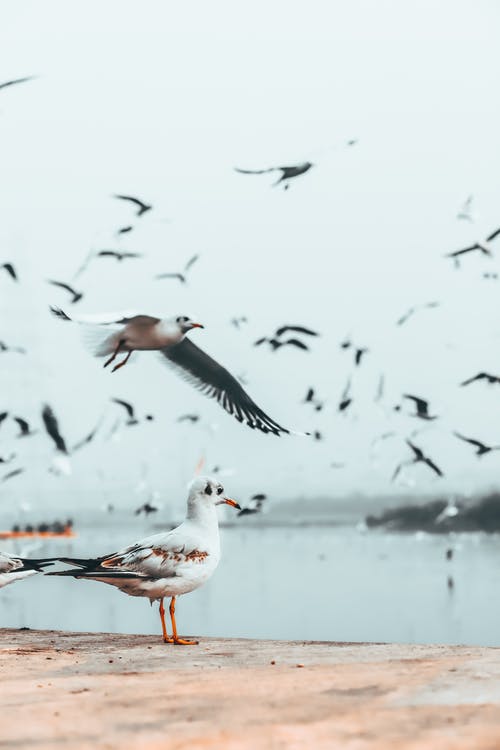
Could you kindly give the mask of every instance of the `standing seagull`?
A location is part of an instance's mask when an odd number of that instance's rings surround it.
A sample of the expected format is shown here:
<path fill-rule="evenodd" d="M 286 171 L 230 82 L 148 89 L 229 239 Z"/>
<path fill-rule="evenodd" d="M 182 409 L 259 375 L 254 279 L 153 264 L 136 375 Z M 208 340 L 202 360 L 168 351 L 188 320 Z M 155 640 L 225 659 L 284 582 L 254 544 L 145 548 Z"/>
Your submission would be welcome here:
<path fill-rule="evenodd" d="M 414 458 L 399 464 L 393 474 L 391 481 L 394 481 L 404 466 L 411 465 L 418 463 L 424 463 L 436 473 L 439 477 L 443 477 L 443 473 L 440 469 L 431 459 L 424 455 L 423 451 L 409 440 L 405 441 L 412 451 L 414 455 Z"/>
<path fill-rule="evenodd" d="M 43 568 L 54 563 L 49 560 L 32 560 L 10 555 L 5 552 L 0 552 L 0 588 L 17 581 L 42 571 Z"/>
<path fill-rule="evenodd" d="M 193 329 L 204 327 L 199 323 L 194 323 L 187 315 L 163 319 L 144 315 L 137 315 L 101 324 L 105 329 L 110 323 L 113 327 L 112 332 L 106 331 L 101 337 L 101 341 L 95 352 L 96 356 L 109 356 L 103 367 L 109 366 L 120 353 L 126 353 L 125 358 L 113 367 L 113 372 L 125 365 L 134 350 L 159 350 L 165 359 L 188 381 L 208 396 L 216 398 L 220 405 L 240 422 L 246 421 L 247 425 L 263 432 L 278 435 L 291 432 L 286 428 L 282 427 L 257 406 L 234 377 L 222 366 L 187 338 L 186 334 Z M 54 315 L 63 320 L 72 320 L 67 314 L 58 308 L 51 308 Z"/>
<path fill-rule="evenodd" d="M 193 591 L 205 583 L 213 574 L 220 560 L 220 546 L 218 520 L 216 510 L 216 505 L 227 504 L 237 509 L 241 509 L 237 502 L 225 496 L 223 487 L 217 480 L 209 477 L 200 477 L 191 482 L 187 503 L 187 515 L 185 521 L 177 528 L 144 539 L 120 551 L 94 559 L 59 558 L 63 562 L 78 566 L 78 568 L 53 574 L 101 581 L 115 586 L 128 595 L 148 597 L 151 603 L 158 601 L 164 642 L 179 645 L 194 645 L 199 642 L 178 638 L 175 616 L 176 597 Z M 170 612 L 173 636 L 168 636 L 164 616 L 165 612 L 163 603 L 164 597 L 171 597 Z"/>
<path fill-rule="evenodd" d="M 313 165 L 311 162 L 307 161 L 306 162 L 291 166 L 287 166 L 273 167 L 260 170 L 246 170 L 239 168 L 235 168 L 235 171 L 244 174 L 262 174 L 277 171 L 281 171 L 281 175 L 277 181 L 271 186 L 276 186 L 285 181 L 284 188 L 286 191 L 289 186 L 288 180 L 306 173 Z"/>
<path fill-rule="evenodd" d="M 115 194 L 115 198 L 126 201 L 128 201 L 138 207 L 136 214 L 139 217 L 148 211 L 152 209 L 152 205 L 145 203 L 136 197 L 118 194 Z"/>

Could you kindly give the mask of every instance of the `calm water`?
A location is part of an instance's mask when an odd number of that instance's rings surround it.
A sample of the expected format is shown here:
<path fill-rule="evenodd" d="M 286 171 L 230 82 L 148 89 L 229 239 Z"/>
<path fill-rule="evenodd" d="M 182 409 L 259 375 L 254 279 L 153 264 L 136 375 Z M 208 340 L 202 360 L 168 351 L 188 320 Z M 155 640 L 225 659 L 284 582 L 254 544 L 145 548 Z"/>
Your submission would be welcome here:
<path fill-rule="evenodd" d="M 264 638 L 457 643 L 500 645 L 500 537 L 477 535 L 446 537 L 363 533 L 347 527 L 255 528 L 222 528 L 223 556 L 217 573 L 205 587 L 178 600 L 178 626 L 183 634 Z M 143 633 L 161 633 L 156 603 L 151 609 L 148 601 L 129 597 L 111 587 L 100 583 L 39 575 L 0 590 L 0 626 Z M 143 521 L 143 529 L 135 525 L 81 528 L 77 539 L 24 549 L 34 557 L 54 554 L 83 556 L 109 552 L 151 532 Z M 445 550 L 454 547 L 454 560 L 446 561 Z M 451 575 L 455 583 L 450 592 L 446 579 Z"/>

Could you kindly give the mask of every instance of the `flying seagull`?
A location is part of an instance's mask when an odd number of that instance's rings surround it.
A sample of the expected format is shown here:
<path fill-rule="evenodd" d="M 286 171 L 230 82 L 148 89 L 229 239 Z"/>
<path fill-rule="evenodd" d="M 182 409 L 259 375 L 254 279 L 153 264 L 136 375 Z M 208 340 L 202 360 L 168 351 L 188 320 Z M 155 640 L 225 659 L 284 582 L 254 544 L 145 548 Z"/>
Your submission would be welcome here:
<path fill-rule="evenodd" d="M 353 400 L 350 394 L 351 382 L 351 378 L 349 378 L 343 391 L 341 397 L 340 401 L 337 408 L 339 412 L 343 412 L 349 407 Z"/>
<path fill-rule="evenodd" d="M 415 445 L 410 440 L 406 439 L 405 441 L 412 451 L 414 455 L 413 459 L 403 462 L 397 466 L 393 474 L 391 481 L 394 481 L 404 466 L 411 465 L 418 463 L 424 463 L 440 477 L 442 477 L 443 473 L 437 465 L 428 457 L 424 454 L 422 450 Z"/>
<path fill-rule="evenodd" d="M 77 291 L 70 285 L 66 283 L 54 280 L 48 280 L 48 283 L 63 289 L 69 293 L 72 298 L 70 301 L 71 304 L 74 304 L 83 298 L 83 293 Z"/>
<path fill-rule="evenodd" d="M 250 499 L 249 505 L 243 508 L 238 512 L 237 516 L 239 517 L 247 515 L 252 515 L 261 512 L 264 501 L 267 499 L 267 495 L 263 493 L 258 493 L 253 495 Z"/>
<path fill-rule="evenodd" d="M 130 232 L 134 229 L 133 225 L 128 225 L 123 227 L 122 227 L 117 230 L 117 235 L 120 235 L 125 234 Z"/>
<path fill-rule="evenodd" d="M 278 435 L 291 432 L 276 422 L 257 406 L 234 377 L 222 366 L 186 337 L 187 333 L 196 328 L 203 328 L 202 324 L 194 322 L 187 316 L 180 316 L 163 319 L 146 315 L 136 315 L 100 324 L 104 327 L 100 343 L 95 352 L 96 356 L 108 357 L 103 367 L 110 366 L 119 354 L 126 353 L 124 359 L 113 367 L 113 372 L 125 365 L 134 350 L 158 350 L 172 367 L 193 385 L 210 397 L 216 398 L 220 405 L 240 422 L 246 421 L 247 425 L 263 432 Z M 52 308 L 53 313 L 61 319 L 72 320 L 65 312 L 57 308 Z M 108 324 L 112 324 L 112 330 L 109 329 Z"/>
<path fill-rule="evenodd" d="M 112 398 L 111 401 L 123 407 L 127 413 L 128 419 L 126 423 L 127 426 L 133 426 L 139 424 L 139 419 L 136 417 L 135 410 L 132 404 L 122 399 Z M 153 416 L 149 414 L 145 416 L 145 420 L 149 421 L 153 421 Z"/>
<path fill-rule="evenodd" d="M 2 482 L 2 483 L 7 481 L 25 472 L 25 468 L 18 468 L 9 472 L 3 476 L 2 477 L 0 481 Z"/>
<path fill-rule="evenodd" d="M 475 221 L 475 217 L 472 211 L 473 195 L 469 195 L 459 210 L 457 214 L 457 219 L 461 220 L 465 220 L 473 223 Z"/>
<path fill-rule="evenodd" d="M 431 302 L 420 305 L 416 305 L 411 307 L 396 321 L 396 325 L 400 326 L 402 325 L 419 310 L 424 309 L 434 308 L 438 307 L 440 303 L 436 301 Z"/>
<path fill-rule="evenodd" d="M 453 258 L 458 266 L 460 256 L 473 251 L 479 250 L 483 255 L 492 256 L 493 252 L 490 243 L 500 235 L 500 227 L 487 236 L 485 240 L 479 241 L 465 248 L 447 254 L 443 257 Z"/>
<path fill-rule="evenodd" d="M 13 352 L 21 354 L 26 354 L 26 350 L 22 347 L 16 347 L 5 344 L 5 342 L 4 341 L 0 341 L 0 353 L 11 352 Z"/>
<path fill-rule="evenodd" d="M 20 437 L 26 437 L 34 435 L 36 431 L 31 430 L 29 423 L 24 419 L 20 417 L 14 416 L 13 419 L 18 425 L 20 429 L 20 431 L 16 437 L 22 438 Z"/>
<path fill-rule="evenodd" d="M 134 511 L 134 515 L 139 515 L 143 512 L 145 516 L 149 516 L 149 514 L 154 513 L 158 511 L 158 507 L 152 505 L 148 502 L 145 502 L 144 504 L 139 507 Z"/>
<path fill-rule="evenodd" d="M 3 268 L 10 276 L 14 281 L 18 281 L 18 277 L 15 268 L 12 263 L 8 262 L 7 262 L 0 265 L 0 268 Z"/>
<path fill-rule="evenodd" d="M 52 409 L 49 405 L 45 404 L 42 410 L 42 419 L 47 433 L 52 439 L 58 452 L 68 455 L 68 452 L 65 441 L 60 432 L 58 421 Z"/>
<path fill-rule="evenodd" d="M 177 418 L 177 423 L 188 421 L 194 424 L 195 423 L 199 421 L 200 417 L 199 415 L 195 414 L 184 414 Z"/>
<path fill-rule="evenodd" d="M 484 372 L 479 372 L 476 376 L 471 377 L 460 383 L 461 386 L 465 386 L 479 380 L 486 380 L 488 384 L 500 384 L 500 377 Z"/>
<path fill-rule="evenodd" d="M 5 88 L 32 80 L 36 77 L 34 76 L 26 76 L 28 77 L 24 77 L 10 80 L 0 83 L 0 90 Z"/>
<path fill-rule="evenodd" d="M 152 205 L 144 203 L 144 202 L 137 198 L 132 196 L 117 194 L 115 194 L 115 198 L 126 201 L 130 202 L 138 208 L 136 215 L 139 217 L 148 211 L 152 209 Z"/>
<path fill-rule="evenodd" d="M 311 329 L 298 325 L 284 325 L 276 330 L 275 335 L 279 337 L 290 331 L 296 333 L 312 336 L 319 336 L 319 333 Z"/>
<path fill-rule="evenodd" d="M 189 490 L 187 517 L 181 525 L 169 532 L 163 532 L 139 541 L 122 550 L 93 559 L 60 558 L 61 561 L 78 567 L 55 574 L 99 581 L 113 585 L 129 595 L 147 597 L 151 602 L 158 601 L 164 642 L 179 645 L 194 645 L 198 642 L 184 639 L 178 637 L 175 616 L 176 596 L 196 590 L 214 573 L 220 558 L 220 542 L 216 506 L 226 504 L 240 510 L 238 503 L 224 494 L 224 489 L 218 481 L 209 477 L 199 477 L 191 483 Z M 171 597 L 170 612 L 173 636 L 169 639 L 164 618 L 165 610 L 163 604 L 164 597 Z"/>
<path fill-rule="evenodd" d="M 269 344 L 273 352 L 283 347 L 288 345 L 305 351 L 309 351 L 309 347 L 301 341 L 295 338 L 291 338 L 287 340 L 280 340 L 273 338 L 262 337 L 255 342 L 253 346 L 259 346 L 265 342 L 269 343 Z"/>
<path fill-rule="evenodd" d="M 80 449 L 91 442 L 92 442 L 96 434 L 102 423 L 102 417 L 97 424 L 85 437 L 80 440 L 73 446 L 72 445 L 71 451 L 74 452 Z"/>
<path fill-rule="evenodd" d="M 480 441 L 470 438 L 464 436 L 457 432 L 452 433 L 458 438 L 463 441 L 473 445 L 476 449 L 475 455 L 480 456 L 484 455 L 492 451 L 496 450 L 500 450 L 500 445 L 496 446 L 489 446 L 485 444 Z"/>
<path fill-rule="evenodd" d="M 189 259 L 184 268 L 182 272 L 172 273 L 166 273 L 158 274 L 154 277 L 159 280 L 162 279 L 172 278 L 177 279 L 184 285 L 187 281 L 186 275 L 190 269 L 198 259 L 199 255 L 196 254 Z"/>
<path fill-rule="evenodd" d="M 321 411 L 325 403 L 316 398 L 314 388 L 310 387 L 308 390 L 304 399 L 303 403 L 311 403 L 314 407 L 316 411 Z"/>
<path fill-rule="evenodd" d="M 124 251 L 110 250 L 104 249 L 106 250 L 101 250 L 96 253 L 96 257 L 112 257 L 119 261 L 123 261 L 124 259 L 137 258 L 142 257 L 142 254 L 134 252 Z"/>
<path fill-rule="evenodd" d="M 281 184 L 279 183 L 285 182 L 284 189 L 288 189 L 289 185 L 287 181 L 306 173 L 313 165 L 311 162 L 307 161 L 303 163 L 291 166 L 287 166 L 273 167 L 260 170 L 247 170 L 239 168 L 235 168 L 236 171 L 242 174 L 260 174 L 269 173 L 275 171 L 280 171 L 282 173 L 277 181 L 272 185 L 275 186 Z"/>
<path fill-rule="evenodd" d="M 435 419 L 438 417 L 435 415 L 429 415 L 429 404 L 426 400 L 416 396 L 409 394 L 403 394 L 403 398 L 410 400 L 414 403 L 416 408 L 416 412 L 413 416 L 426 420 L 430 421 Z"/>

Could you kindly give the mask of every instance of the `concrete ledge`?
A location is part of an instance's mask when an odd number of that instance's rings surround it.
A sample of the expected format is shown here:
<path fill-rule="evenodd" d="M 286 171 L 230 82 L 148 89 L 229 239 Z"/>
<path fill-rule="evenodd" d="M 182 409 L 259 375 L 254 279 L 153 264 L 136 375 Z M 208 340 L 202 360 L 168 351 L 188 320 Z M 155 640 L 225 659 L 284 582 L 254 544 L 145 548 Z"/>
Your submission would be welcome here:
<path fill-rule="evenodd" d="M 160 637 L 21 630 L 0 630 L 0 748 L 134 749 L 149 750 L 209 748 L 215 750 L 274 750 L 280 748 L 326 750 L 390 750 L 399 748 L 434 750 L 498 750 L 500 746 L 500 649 L 462 647 L 202 639 L 198 647 L 176 647 L 162 644 Z"/>

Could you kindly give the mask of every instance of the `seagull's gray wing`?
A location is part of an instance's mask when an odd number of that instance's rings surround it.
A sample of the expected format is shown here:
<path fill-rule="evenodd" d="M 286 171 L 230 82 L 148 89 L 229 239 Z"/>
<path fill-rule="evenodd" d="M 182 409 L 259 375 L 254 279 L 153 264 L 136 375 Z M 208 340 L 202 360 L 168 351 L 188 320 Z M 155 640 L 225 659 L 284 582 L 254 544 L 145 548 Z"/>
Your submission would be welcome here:
<path fill-rule="evenodd" d="M 500 228 L 498 228 L 487 237 L 486 240 L 487 242 L 494 240 L 499 234 L 500 236 Z"/>
<path fill-rule="evenodd" d="M 7 81 L 0 83 L 0 89 L 1 89 L 14 85 L 32 80 L 36 76 L 27 76 L 29 77 L 24 77 Z"/>
<path fill-rule="evenodd" d="M 241 422 L 245 420 L 250 427 L 258 429 L 265 433 L 271 432 L 276 435 L 290 432 L 263 412 L 248 395 L 236 379 L 223 367 L 197 346 L 189 339 L 185 338 L 178 344 L 164 348 L 160 350 L 163 355 L 181 374 L 186 379 L 207 395 L 216 399 L 223 408 Z"/>
<path fill-rule="evenodd" d="M 261 174 L 270 172 L 275 171 L 282 168 L 279 168 L 275 167 L 259 170 L 247 170 L 235 167 L 235 171 L 236 171 L 243 174 Z"/>

